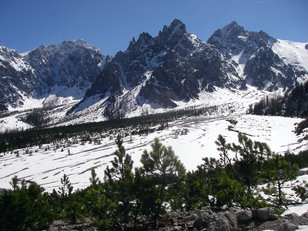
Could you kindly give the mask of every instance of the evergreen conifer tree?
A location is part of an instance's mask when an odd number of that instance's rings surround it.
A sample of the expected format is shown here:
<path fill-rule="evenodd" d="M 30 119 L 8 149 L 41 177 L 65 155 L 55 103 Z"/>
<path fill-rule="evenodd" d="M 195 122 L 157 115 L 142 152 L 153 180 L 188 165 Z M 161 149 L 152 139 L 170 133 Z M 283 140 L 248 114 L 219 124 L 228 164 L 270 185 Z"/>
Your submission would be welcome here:
<path fill-rule="evenodd" d="M 288 181 L 295 179 L 298 174 L 298 168 L 297 164 L 292 164 L 284 159 L 281 155 L 275 154 L 274 153 L 273 157 L 266 162 L 266 168 L 264 172 L 263 171 L 263 176 L 275 185 L 275 187 L 277 190 L 277 194 L 278 205 L 280 206 L 284 204 L 284 194 L 282 190 L 284 186 L 284 184 Z"/>
<path fill-rule="evenodd" d="M 131 186 L 133 179 L 132 169 L 133 167 L 133 162 L 130 155 L 127 154 L 125 149 L 123 145 L 123 141 L 118 134 L 116 141 L 117 149 L 114 154 L 115 156 L 111 163 L 111 169 L 108 165 L 105 171 L 105 186 L 107 190 L 107 197 L 112 199 L 117 206 L 116 213 L 114 217 L 118 218 L 117 224 L 126 223 L 130 217 L 128 215 L 131 209 L 131 194 L 129 190 Z"/>
<path fill-rule="evenodd" d="M 183 165 L 175 154 L 171 147 L 164 147 L 157 137 L 156 139 L 155 137 L 151 152 L 145 150 L 141 158 L 141 162 L 143 165 L 143 169 L 145 173 L 149 180 L 151 180 L 153 188 L 152 195 L 155 195 L 155 199 L 152 203 L 154 225 L 156 225 L 157 220 L 159 216 L 163 210 L 163 204 L 167 198 L 167 186 L 169 186 L 176 181 L 178 177 L 185 174 L 185 169 Z"/>

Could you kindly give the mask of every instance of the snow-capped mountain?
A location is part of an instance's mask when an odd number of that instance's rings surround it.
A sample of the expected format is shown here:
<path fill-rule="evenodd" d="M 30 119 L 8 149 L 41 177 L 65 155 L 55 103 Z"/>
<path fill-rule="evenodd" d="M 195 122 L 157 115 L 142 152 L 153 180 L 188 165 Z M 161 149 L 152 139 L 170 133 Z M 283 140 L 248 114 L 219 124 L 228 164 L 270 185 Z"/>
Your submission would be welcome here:
<path fill-rule="evenodd" d="M 58 98 L 69 98 L 73 100 L 80 100 L 84 95 L 86 91 L 91 85 L 101 70 L 104 61 L 104 57 L 98 48 L 90 46 L 83 40 L 76 40 L 72 41 L 66 41 L 59 45 L 41 46 L 36 49 L 26 53 L 20 54 L 16 51 L 3 47 L 0 48 L 0 83 L 1 87 L 0 96 L 1 107 L 2 109 L 23 107 L 24 103 L 29 99 L 35 99 L 41 102 L 38 106 L 55 106 L 60 103 Z"/>
<path fill-rule="evenodd" d="M 285 41 L 274 39 L 262 31 L 258 32 L 249 32 L 235 22 L 232 23 L 219 30 L 215 31 L 213 35 L 209 38 L 208 43 L 212 44 L 228 59 L 234 61 L 233 65 L 236 69 L 238 74 L 249 84 L 265 90 L 273 91 L 279 88 L 292 87 L 298 78 L 305 79 L 307 76 L 307 64 L 301 59 L 301 55 L 294 60 L 292 52 L 289 52 L 286 59 L 284 50 L 293 50 L 295 54 L 300 53 L 307 59 L 308 50 L 305 47 L 305 43 L 296 45 L 290 41 L 288 45 Z M 293 61 L 287 61 L 293 59 Z"/>
<path fill-rule="evenodd" d="M 141 108 L 176 108 L 180 102 L 186 102 L 197 100 L 202 92 L 212 92 L 219 88 L 225 88 L 235 91 L 247 90 L 249 86 L 255 87 L 259 90 L 263 90 L 271 92 L 279 89 L 292 88 L 298 79 L 306 79 L 308 71 L 303 62 L 288 62 L 288 58 L 281 56 L 281 48 L 286 44 L 282 41 L 274 39 L 262 31 L 258 32 L 249 32 L 234 22 L 217 31 L 209 38 L 208 42 L 203 42 L 191 33 L 186 31 L 185 24 L 176 19 L 168 26 L 164 26 L 163 30 L 159 32 L 158 36 L 154 37 L 146 33 L 142 33 L 137 40 L 133 39 L 125 52 L 119 52 L 110 63 L 106 65 L 101 75 L 97 78 L 81 103 L 72 109 L 79 112 L 94 102 L 93 97 L 101 100 L 97 106 L 104 109 L 103 115 L 109 118 L 117 118 L 126 116 Z M 303 44 L 298 48 L 306 59 L 308 53 Z"/>
<path fill-rule="evenodd" d="M 149 105 L 153 108 L 173 108 L 177 107 L 176 101 L 182 101 L 187 102 L 191 99 L 197 99 L 200 91 L 213 91 L 215 87 L 234 86 L 240 85 L 241 78 L 230 78 L 230 75 L 236 75 L 236 71 L 227 59 L 213 46 L 200 40 L 194 35 L 186 31 L 185 25 L 180 20 L 174 20 L 169 27 L 165 26 L 159 33 L 157 37 L 153 37 L 146 33 L 142 33 L 137 40 L 133 39 L 126 51 L 117 53 L 113 60 L 105 66 L 104 70 L 87 93 L 85 99 L 81 102 L 81 106 L 86 101 L 98 95 L 100 99 L 105 99 L 103 104 L 106 108 L 103 114 L 109 118 L 121 117 L 145 105 Z"/>
<path fill-rule="evenodd" d="M 9 106 L 13 107 L 17 107 L 22 103 L 23 97 L 31 96 L 32 93 L 37 86 L 38 82 L 36 77 L 33 72 L 32 68 L 27 61 L 23 59 L 22 55 L 17 52 L 17 51 L 9 49 L 5 47 L 0 47 L 0 110 L 7 110 Z"/>
<path fill-rule="evenodd" d="M 15 51 L 0 47 L 0 74 L 1 78 L 0 103 L 2 110 L 9 109 L 21 105 L 26 102 L 27 97 L 31 99 L 40 99 L 43 105 L 52 106 L 75 101 L 75 106 L 70 107 L 66 106 L 57 122 L 65 121 L 84 122 L 134 116 L 144 114 L 199 104 L 206 104 L 210 101 L 219 101 L 216 95 L 225 96 L 224 102 L 230 102 L 230 95 L 236 95 L 242 99 L 243 95 L 256 95 L 254 100 L 268 92 L 292 88 L 296 82 L 308 79 L 308 53 L 307 44 L 281 40 L 273 38 L 262 31 L 258 32 L 249 32 L 234 22 L 218 30 L 205 42 L 186 30 L 185 24 L 176 18 L 169 26 L 164 26 L 157 36 L 153 37 L 147 33 L 142 33 L 137 40 L 133 38 L 126 51 L 117 53 L 114 57 L 105 58 L 98 48 L 92 47 L 82 40 L 64 42 L 59 45 L 43 46 L 24 54 L 19 54 Z M 216 93 L 223 91 L 224 95 Z"/>

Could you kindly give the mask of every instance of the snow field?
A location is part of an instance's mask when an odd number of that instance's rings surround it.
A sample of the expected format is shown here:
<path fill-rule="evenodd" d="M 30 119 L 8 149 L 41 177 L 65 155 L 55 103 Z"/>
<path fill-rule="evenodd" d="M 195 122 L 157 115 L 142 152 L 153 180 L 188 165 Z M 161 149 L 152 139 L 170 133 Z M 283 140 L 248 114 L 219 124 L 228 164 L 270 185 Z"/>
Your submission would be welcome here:
<path fill-rule="evenodd" d="M 300 122 L 301 119 L 278 117 L 245 115 L 233 116 L 205 117 L 185 118 L 169 123 L 167 129 L 144 135 L 135 135 L 124 137 L 124 145 L 127 153 L 131 155 L 134 162 L 135 167 L 141 166 L 140 159 L 144 149 L 151 151 L 151 144 L 156 136 L 166 146 L 171 146 L 188 171 L 195 170 L 197 166 L 201 164 L 204 157 L 209 157 L 220 158 L 215 143 L 219 134 L 223 135 L 229 143 L 237 142 L 238 132 L 246 133 L 250 139 L 268 143 L 272 150 L 278 152 L 293 151 L 296 153 L 305 148 L 305 144 L 296 142 L 299 137 L 293 132 L 294 128 L 294 124 Z M 116 135 L 103 137 L 98 134 L 99 144 L 78 141 L 78 144 L 68 144 L 64 142 L 57 144 L 46 144 L 41 147 L 30 147 L 27 152 L 27 149 L 15 150 L 20 155 L 8 153 L 0 153 L 0 182 L 1 188 L 10 188 L 10 182 L 12 177 L 17 176 L 22 179 L 35 181 L 49 192 L 59 187 L 61 177 L 66 173 L 70 178 L 71 182 L 75 189 L 87 187 L 89 183 L 91 168 L 95 168 L 100 179 L 102 180 L 104 176 L 104 170 L 113 158 L 113 154 L 116 149 L 115 140 Z"/>

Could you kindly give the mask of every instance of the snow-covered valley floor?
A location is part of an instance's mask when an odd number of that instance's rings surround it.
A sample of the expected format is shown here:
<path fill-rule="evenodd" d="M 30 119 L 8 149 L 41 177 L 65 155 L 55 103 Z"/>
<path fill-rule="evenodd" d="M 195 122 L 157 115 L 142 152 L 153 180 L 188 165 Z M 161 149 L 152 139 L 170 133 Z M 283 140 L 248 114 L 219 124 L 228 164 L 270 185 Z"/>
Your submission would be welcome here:
<path fill-rule="evenodd" d="M 124 146 L 134 161 L 134 166 L 140 166 L 140 159 L 144 149 L 151 150 L 151 144 L 156 136 L 166 146 L 171 146 L 188 171 L 195 170 L 198 165 L 202 164 L 202 158 L 207 157 L 219 157 L 215 142 L 219 134 L 223 135 L 229 143 L 237 142 L 238 132 L 246 134 L 250 139 L 265 142 L 271 147 L 272 151 L 282 153 L 286 151 L 297 153 L 302 150 L 308 149 L 308 143 L 298 142 L 301 137 L 297 135 L 293 132 L 297 123 L 302 119 L 293 118 L 247 115 L 236 115 L 212 117 L 199 117 L 183 118 L 169 123 L 167 128 L 145 135 L 131 135 L 124 137 Z M 87 187 L 89 183 L 91 168 L 95 168 L 98 175 L 101 179 L 104 177 L 104 170 L 109 163 L 113 158 L 113 154 L 116 149 L 115 140 L 116 135 L 96 134 L 96 142 L 92 141 L 83 142 L 77 139 L 78 143 L 73 140 L 50 144 L 45 144 L 38 148 L 38 146 L 16 150 L 14 152 L 0 153 L 0 188 L 10 188 L 10 180 L 15 176 L 22 179 L 34 181 L 50 192 L 60 186 L 60 180 L 64 173 L 69 176 L 71 182 L 75 189 Z"/>

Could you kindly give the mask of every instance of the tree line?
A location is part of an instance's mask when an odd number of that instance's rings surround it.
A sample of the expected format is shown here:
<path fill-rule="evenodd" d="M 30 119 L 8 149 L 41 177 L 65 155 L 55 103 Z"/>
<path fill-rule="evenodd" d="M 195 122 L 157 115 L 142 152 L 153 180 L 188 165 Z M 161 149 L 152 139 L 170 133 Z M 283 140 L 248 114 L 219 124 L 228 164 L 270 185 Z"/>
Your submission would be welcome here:
<path fill-rule="evenodd" d="M 249 113 L 260 115 L 275 115 L 292 117 L 296 116 L 297 117 L 308 118 L 308 80 L 304 83 L 298 83 L 291 91 L 287 91 L 284 96 L 280 96 L 272 98 L 266 97 L 254 105 L 250 105 Z"/>
<path fill-rule="evenodd" d="M 0 134 L 0 152 L 5 152 L 27 147 L 51 143 L 74 137 L 82 136 L 85 134 L 92 136 L 98 133 L 108 133 L 113 130 L 125 129 L 129 129 L 133 131 L 132 135 L 135 134 L 147 134 L 154 131 L 152 127 L 160 125 L 160 129 L 164 129 L 168 123 L 184 117 L 193 117 L 201 115 L 213 114 L 218 108 L 217 106 L 208 106 L 210 107 L 199 108 L 193 107 L 161 113 L 147 115 L 130 118 L 114 119 L 106 121 L 71 125 L 65 126 L 50 127 L 46 127 L 49 120 L 47 117 L 47 113 L 45 109 L 36 109 L 28 113 L 22 120 L 34 126 L 34 128 L 23 131 L 10 131 Z"/>
<path fill-rule="evenodd" d="M 14 177 L 11 182 L 12 190 L 5 190 L 0 193 L 0 230 L 38 230 L 45 229 L 55 220 L 64 220 L 71 223 L 82 222 L 87 219 L 100 230 L 143 230 L 156 229 L 164 219 L 164 214 L 171 210 L 191 211 L 208 205 L 219 209 L 236 205 L 246 209 L 250 209 L 268 206 L 274 206 L 279 213 L 290 202 L 283 192 L 283 188 L 286 182 L 296 178 L 298 171 L 298 164 L 301 160 L 294 155 L 289 153 L 283 156 L 272 152 L 266 143 L 253 141 L 243 134 L 238 134 L 238 143 L 228 143 L 223 136 L 219 136 L 216 143 L 219 154 L 219 159 L 205 158 L 195 171 L 187 172 L 176 154 L 171 147 L 166 147 L 157 138 L 153 141 L 150 151 L 144 150 L 141 159 L 141 167 L 133 168 L 133 162 L 131 156 L 127 154 L 121 137 L 117 136 L 116 141 L 117 149 L 114 154 L 114 158 L 104 172 L 104 177 L 101 181 L 93 168 L 91 171 L 90 184 L 89 188 L 74 190 L 67 175 L 63 175 L 59 189 L 49 193 L 44 192 L 44 189 L 34 182 L 28 182 Z M 302 200 L 308 198 L 307 185 L 294 188 L 294 190 Z"/>

